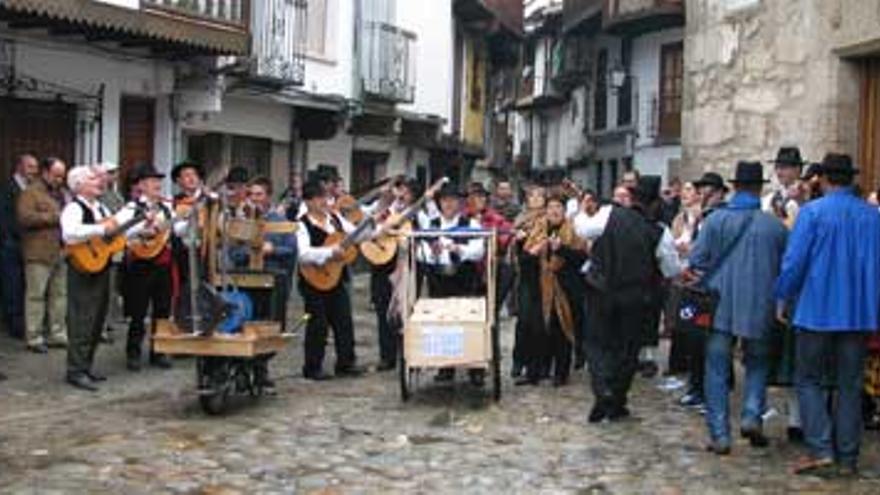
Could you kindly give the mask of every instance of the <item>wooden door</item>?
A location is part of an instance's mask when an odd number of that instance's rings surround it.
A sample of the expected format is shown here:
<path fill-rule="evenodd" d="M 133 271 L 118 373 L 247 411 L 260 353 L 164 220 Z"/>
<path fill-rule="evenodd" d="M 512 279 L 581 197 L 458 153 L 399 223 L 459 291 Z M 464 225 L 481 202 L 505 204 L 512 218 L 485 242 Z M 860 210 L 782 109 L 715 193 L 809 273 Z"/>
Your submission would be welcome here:
<path fill-rule="evenodd" d="M 70 165 L 74 164 L 75 154 L 76 111 L 75 105 L 60 102 L 0 97 L 0 177 L 4 178 L 9 177 L 16 157 L 23 153 L 33 153 L 39 158 L 55 156 L 60 158 Z"/>
<path fill-rule="evenodd" d="M 132 169 L 139 164 L 144 163 L 153 164 L 154 154 L 155 110 L 155 101 L 152 99 L 124 96 L 121 101 L 120 124 L 120 179 L 126 191 L 128 186 L 128 178 Z"/>
<path fill-rule="evenodd" d="M 880 184 L 880 58 L 874 58 L 862 62 L 861 73 L 862 71 L 861 92 L 859 149 L 858 164 L 861 170 L 859 177 L 860 185 L 865 192 L 877 189 Z"/>

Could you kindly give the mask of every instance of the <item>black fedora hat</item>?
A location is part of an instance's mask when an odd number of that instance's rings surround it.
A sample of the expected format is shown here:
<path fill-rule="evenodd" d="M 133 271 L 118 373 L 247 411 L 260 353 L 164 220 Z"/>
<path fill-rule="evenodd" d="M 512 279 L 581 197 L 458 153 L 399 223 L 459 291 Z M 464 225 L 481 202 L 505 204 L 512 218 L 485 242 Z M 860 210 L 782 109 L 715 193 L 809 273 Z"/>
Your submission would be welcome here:
<path fill-rule="evenodd" d="M 250 179 L 248 171 L 246 168 L 239 166 L 231 168 L 225 180 L 226 183 L 241 184 L 246 184 Z"/>
<path fill-rule="evenodd" d="M 460 198 L 464 196 L 463 195 L 457 185 L 450 182 L 443 185 L 437 193 L 435 197 L 438 201 L 443 198 L 450 197 Z"/>
<path fill-rule="evenodd" d="M 132 170 L 131 177 L 131 182 L 136 183 L 148 178 L 156 178 L 161 179 L 165 177 L 165 175 L 157 170 L 152 164 L 146 163 L 140 163 Z"/>
<path fill-rule="evenodd" d="M 693 183 L 695 187 L 701 187 L 708 186 L 713 187 L 716 189 L 724 190 L 728 190 L 724 180 L 720 175 L 714 172 L 705 172 L 701 178 Z"/>
<path fill-rule="evenodd" d="M 204 168 L 199 164 L 193 161 L 186 160 L 174 166 L 171 171 L 171 179 L 176 182 L 183 170 L 187 169 L 191 169 L 196 172 L 200 179 L 204 177 Z"/>
<path fill-rule="evenodd" d="M 779 167 L 801 167 L 806 163 L 802 158 L 801 153 L 798 147 L 780 147 L 775 158 L 769 161 Z"/>
<path fill-rule="evenodd" d="M 859 173 L 859 171 L 854 165 L 851 156 L 846 154 L 832 153 L 827 153 L 820 165 L 819 174 L 828 174 L 832 173 L 837 174 L 844 174 L 855 175 Z"/>
<path fill-rule="evenodd" d="M 340 180 L 341 177 L 336 166 L 328 164 L 319 164 L 317 168 L 318 175 L 320 176 L 322 181 L 333 181 Z"/>
<path fill-rule="evenodd" d="M 734 184 L 761 184 L 769 182 L 763 177 L 763 167 L 760 162 L 754 161 L 739 161 L 736 166 L 735 177 L 728 181 Z"/>

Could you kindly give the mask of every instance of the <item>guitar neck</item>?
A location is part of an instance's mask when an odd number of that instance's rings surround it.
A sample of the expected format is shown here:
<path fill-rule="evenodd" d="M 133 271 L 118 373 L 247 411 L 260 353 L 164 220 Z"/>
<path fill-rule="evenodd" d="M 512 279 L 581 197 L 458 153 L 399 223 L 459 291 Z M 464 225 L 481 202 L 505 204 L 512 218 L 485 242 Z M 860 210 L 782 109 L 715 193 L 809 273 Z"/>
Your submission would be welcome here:
<path fill-rule="evenodd" d="M 341 249 L 346 249 L 350 247 L 359 236 L 368 228 L 373 225 L 374 221 L 372 217 L 368 217 L 358 224 L 354 230 L 344 238 L 340 245 Z"/>

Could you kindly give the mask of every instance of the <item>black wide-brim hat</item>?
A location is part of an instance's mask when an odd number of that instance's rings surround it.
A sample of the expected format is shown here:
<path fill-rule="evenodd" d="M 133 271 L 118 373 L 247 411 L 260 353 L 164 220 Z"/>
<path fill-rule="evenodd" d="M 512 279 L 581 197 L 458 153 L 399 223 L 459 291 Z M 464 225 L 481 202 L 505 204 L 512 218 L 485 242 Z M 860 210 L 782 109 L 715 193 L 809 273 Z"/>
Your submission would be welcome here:
<path fill-rule="evenodd" d="M 752 161 L 741 161 L 737 163 L 736 168 L 735 177 L 729 180 L 730 183 L 735 184 L 762 184 L 770 182 L 764 178 L 763 171 L 763 167 L 760 162 Z"/>
<path fill-rule="evenodd" d="M 801 167 L 806 163 L 802 158 L 801 153 L 798 147 L 782 147 L 778 150 L 776 158 L 768 160 L 776 166 L 789 167 Z"/>
<path fill-rule="evenodd" d="M 851 156 L 846 154 L 832 153 L 827 153 L 820 164 L 819 173 L 822 174 L 826 174 L 830 173 L 855 175 L 859 173 L 859 171 L 854 165 Z"/>
<path fill-rule="evenodd" d="M 693 182 L 694 186 L 698 188 L 700 187 L 709 186 L 722 190 L 728 190 L 724 180 L 721 175 L 714 172 L 706 172 L 699 180 Z"/>
<path fill-rule="evenodd" d="M 146 163 L 140 163 L 132 171 L 130 176 L 132 184 L 148 178 L 156 178 L 161 179 L 165 177 L 165 175 L 157 170 L 152 164 Z"/>
<path fill-rule="evenodd" d="M 341 177 L 336 166 L 328 164 L 318 164 L 317 170 L 319 177 L 324 181 L 334 181 L 341 180 Z"/>
<path fill-rule="evenodd" d="M 460 190 L 457 185 L 451 183 L 447 183 L 443 186 L 442 186 L 435 196 L 435 199 L 438 201 L 444 198 L 449 197 L 453 197 L 459 199 L 464 196 Z"/>
<path fill-rule="evenodd" d="M 246 184 L 250 179 L 248 170 L 243 167 L 237 166 L 230 169 L 228 174 L 225 180 L 225 183 L 230 184 Z"/>
<path fill-rule="evenodd" d="M 174 166 L 171 171 L 171 177 L 173 181 L 177 181 L 179 177 L 183 170 L 187 169 L 191 169 L 196 172 L 200 179 L 204 179 L 204 168 L 199 164 L 195 162 L 189 161 L 184 161 Z"/>

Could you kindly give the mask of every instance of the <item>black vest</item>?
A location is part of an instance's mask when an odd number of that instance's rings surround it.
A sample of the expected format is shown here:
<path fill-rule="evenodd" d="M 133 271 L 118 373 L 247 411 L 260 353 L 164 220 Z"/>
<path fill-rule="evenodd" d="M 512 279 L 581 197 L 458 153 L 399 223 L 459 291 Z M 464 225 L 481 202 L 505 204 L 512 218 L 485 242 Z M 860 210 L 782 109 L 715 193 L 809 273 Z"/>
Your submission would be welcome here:
<path fill-rule="evenodd" d="M 91 208 L 77 197 L 74 197 L 74 202 L 78 204 L 83 212 L 82 219 L 82 223 L 90 225 L 95 224 L 97 220 Z M 101 211 L 105 218 L 109 217 L 109 213 L 103 205 L 99 203 L 98 209 Z"/>
<path fill-rule="evenodd" d="M 319 247 L 323 246 L 329 234 L 322 228 L 314 224 L 307 214 L 300 217 L 300 221 L 305 227 L 309 235 L 310 241 L 310 246 L 315 247 Z M 335 214 L 330 213 L 329 215 L 331 223 L 337 232 L 343 232 L 343 228 L 341 222 Z"/>

